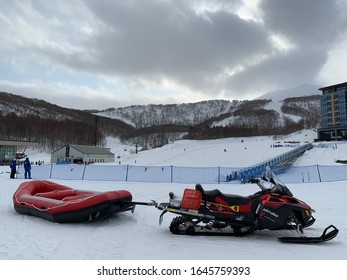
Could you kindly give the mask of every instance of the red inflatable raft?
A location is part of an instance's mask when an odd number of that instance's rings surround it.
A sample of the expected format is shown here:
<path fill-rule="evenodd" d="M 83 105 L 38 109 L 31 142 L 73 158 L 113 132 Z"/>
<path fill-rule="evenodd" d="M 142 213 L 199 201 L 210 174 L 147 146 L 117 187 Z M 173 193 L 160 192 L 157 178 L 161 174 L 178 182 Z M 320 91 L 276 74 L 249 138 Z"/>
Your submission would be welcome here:
<path fill-rule="evenodd" d="M 111 216 L 115 213 L 134 209 L 132 201 L 132 196 L 130 192 L 124 190 L 101 192 L 78 190 L 46 180 L 33 180 L 21 184 L 13 196 L 14 207 L 17 212 L 40 217 L 55 222 L 63 223 L 76 222 L 91 221 Z"/>

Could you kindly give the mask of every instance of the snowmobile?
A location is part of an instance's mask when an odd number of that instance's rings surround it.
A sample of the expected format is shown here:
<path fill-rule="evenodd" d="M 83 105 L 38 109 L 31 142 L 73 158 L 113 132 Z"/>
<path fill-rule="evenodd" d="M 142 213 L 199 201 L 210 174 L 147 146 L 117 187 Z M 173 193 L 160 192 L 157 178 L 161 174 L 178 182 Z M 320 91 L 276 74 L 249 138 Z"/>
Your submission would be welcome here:
<path fill-rule="evenodd" d="M 157 205 L 157 209 L 162 210 L 159 221 L 161 225 L 165 213 L 169 212 L 179 215 L 172 220 L 169 228 L 173 234 L 202 235 L 223 235 L 244 236 L 253 232 L 261 230 L 295 230 L 298 234 L 295 236 L 281 237 L 277 239 L 283 242 L 296 243 L 318 243 L 327 241 L 336 237 L 339 230 L 333 225 L 328 226 L 319 237 L 309 237 L 304 234 L 303 229 L 309 227 L 315 222 L 315 218 L 311 214 L 315 212 L 308 204 L 294 197 L 289 188 L 279 181 L 269 167 L 266 172 L 260 179 L 252 179 L 249 183 L 254 183 L 258 185 L 261 190 L 249 196 L 243 196 L 232 194 L 224 194 L 219 189 L 209 190 L 204 190 L 200 184 L 196 184 L 195 189 L 186 188 L 181 199 L 177 197 L 172 192 L 168 193 L 170 198 L 168 203 L 161 203 Z M 271 186 L 266 187 L 267 183 Z"/>

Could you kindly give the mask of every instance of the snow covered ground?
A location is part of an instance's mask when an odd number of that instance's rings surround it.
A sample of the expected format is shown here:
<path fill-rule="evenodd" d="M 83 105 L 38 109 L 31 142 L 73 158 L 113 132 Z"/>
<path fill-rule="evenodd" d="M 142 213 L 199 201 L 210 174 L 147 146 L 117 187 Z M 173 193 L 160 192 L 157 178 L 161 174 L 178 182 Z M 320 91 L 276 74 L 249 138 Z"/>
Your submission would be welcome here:
<path fill-rule="evenodd" d="M 289 145 L 288 141 L 298 141 L 302 144 L 307 141 L 310 142 L 318 135 L 313 131 L 308 130 L 300 133 L 296 133 L 287 137 L 279 137 L 276 139 L 267 136 L 259 137 L 229 138 L 214 140 L 181 140 L 155 149 L 143 151 L 137 154 L 134 153 L 135 148 L 126 146 L 124 148 L 112 139 L 108 142 L 108 146 L 117 157 L 116 164 L 120 164 L 139 165 L 144 166 L 148 165 L 163 166 L 171 165 L 178 166 L 201 167 L 216 167 L 220 166 L 227 167 L 247 167 L 286 152 L 292 149 Z M 284 147 L 271 148 L 277 142 Z"/>
<path fill-rule="evenodd" d="M 276 239 L 289 233 L 279 232 L 261 231 L 245 237 L 207 236 L 178 236 L 170 233 L 168 227 L 174 215 L 169 213 L 165 215 L 163 224 L 159 227 L 158 220 L 160 213 L 155 207 L 137 206 L 134 213 L 126 212 L 118 214 L 104 221 L 84 224 L 56 224 L 39 218 L 18 214 L 13 210 L 12 196 L 23 179 L 9 180 L 8 167 L 0 167 L 0 261 L 0 271 L 9 265 L 6 260 L 127 260 L 213 260 L 217 261 L 240 260 L 347 260 L 347 254 L 347 190 L 345 181 L 324 183 L 287 184 L 295 196 L 306 202 L 316 210 L 316 223 L 305 231 L 309 235 L 319 235 L 326 226 L 333 224 L 340 229 L 339 235 L 332 241 L 317 245 L 282 244 Z M 248 166 L 284 152 L 287 148 L 269 148 L 275 140 L 268 137 L 257 137 L 255 138 L 236 138 L 208 141 L 181 141 L 156 149 L 135 154 L 120 148 L 122 164 L 201 166 Z M 180 195 L 186 187 L 193 187 L 193 184 L 124 182 L 101 181 L 55 180 L 57 182 L 78 189 L 105 191 L 109 190 L 126 189 L 132 193 L 134 201 L 148 201 L 167 202 L 170 190 Z M 336 165 L 335 160 L 347 159 L 347 144 L 338 143 L 338 150 L 329 146 L 322 148 L 315 148 L 305 153 L 295 164 L 300 166 L 316 164 Z M 254 184 L 206 184 L 205 189 L 219 188 L 222 192 L 246 195 L 254 193 L 258 189 Z M 289 139 L 304 142 L 313 140 L 315 133 L 306 130 L 287 139 L 279 139 L 275 141 L 285 141 Z M 31 154 L 29 159 L 49 161 L 49 156 L 44 154 Z"/>

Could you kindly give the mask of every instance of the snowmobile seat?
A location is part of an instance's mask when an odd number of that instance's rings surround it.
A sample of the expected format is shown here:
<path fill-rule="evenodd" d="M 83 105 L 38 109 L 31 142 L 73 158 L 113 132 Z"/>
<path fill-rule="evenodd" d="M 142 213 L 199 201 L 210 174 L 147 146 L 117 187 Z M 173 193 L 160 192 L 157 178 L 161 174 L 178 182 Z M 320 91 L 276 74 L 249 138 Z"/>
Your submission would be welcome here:
<path fill-rule="evenodd" d="M 230 205 L 245 205 L 252 202 L 253 201 L 258 197 L 256 196 L 251 195 L 249 196 L 244 196 L 229 194 L 225 194 L 221 193 L 219 197 Z"/>
<path fill-rule="evenodd" d="M 195 189 L 200 191 L 200 192 L 204 193 L 204 190 L 202 186 L 201 187 L 201 183 L 200 185 L 199 183 L 195 185 Z"/>
<path fill-rule="evenodd" d="M 202 200 L 209 201 L 214 201 L 215 198 L 221 194 L 221 192 L 217 189 L 206 191 L 205 191 L 201 185 L 202 184 L 196 184 L 195 189 L 201 192 L 202 194 Z"/>
<path fill-rule="evenodd" d="M 203 188 L 200 184 L 196 184 L 195 189 L 201 191 L 202 193 L 202 200 L 209 201 L 215 201 L 216 197 L 218 197 L 230 205 L 245 205 L 251 202 L 256 198 L 258 197 L 257 195 L 243 196 L 231 194 L 225 194 L 221 192 L 221 191 L 217 189 L 206 191 Z"/>

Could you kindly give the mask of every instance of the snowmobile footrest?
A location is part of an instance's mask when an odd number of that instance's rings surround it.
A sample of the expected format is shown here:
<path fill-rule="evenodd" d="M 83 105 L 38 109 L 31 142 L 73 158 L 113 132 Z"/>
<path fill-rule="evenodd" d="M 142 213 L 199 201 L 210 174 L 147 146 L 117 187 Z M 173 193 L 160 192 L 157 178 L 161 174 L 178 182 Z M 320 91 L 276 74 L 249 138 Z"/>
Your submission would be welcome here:
<path fill-rule="evenodd" d="M 331 240 L 336 237 L 339 231 L 334 225 L 330 225 L 324 230 L 321 236 L 317 237 L 309 237 L 305 236 L 301 237 L 282 237 L 278 238 L 281 242 L 292 243 L 301 243 L 305 244 L 305 243 L 309 244 L 310 243 L 318 243 L 325 242 Z"/>

